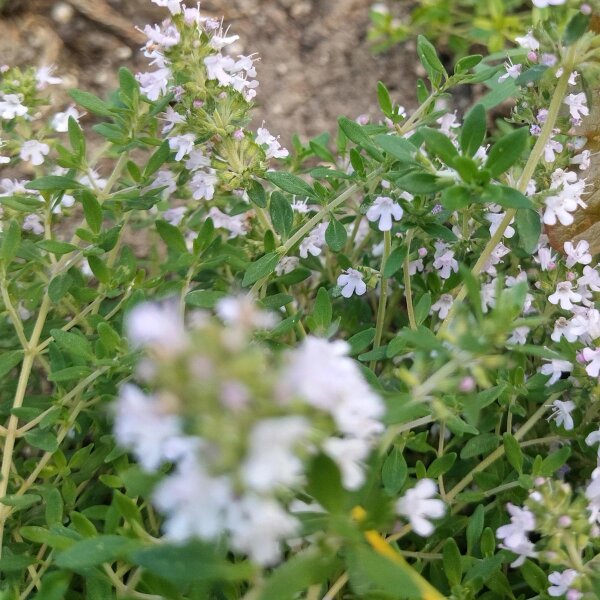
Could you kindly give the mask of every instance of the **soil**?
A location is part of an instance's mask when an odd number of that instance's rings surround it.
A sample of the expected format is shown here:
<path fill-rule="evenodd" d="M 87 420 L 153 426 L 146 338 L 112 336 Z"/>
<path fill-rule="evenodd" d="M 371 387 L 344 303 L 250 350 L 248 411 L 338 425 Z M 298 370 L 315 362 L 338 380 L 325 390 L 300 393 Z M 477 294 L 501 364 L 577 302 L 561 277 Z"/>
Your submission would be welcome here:
<path fill-rule="evenodd" d="M 247 54 L 257 52 L 262 59 L 258 66 L 260 85 L 254 126 L 260 126 L 262 121 L 287 144 L 295 132 L 304 140 L 322 132 L 335 130 L 337 116 L 342 115 L 354 118 L 363 113 L 379 119 L 376 97 L 377 80 L 384 81 L 396 101 L 411 109 L 415 103 L 415 84 L 418 70 L 414 45 L 409 43 L 378 55 L 372 53 L 366 38 L 369 22 L 368 10 L 373 0 L 204 0 L 201 11 L 212 16 L 221 16 L 241 38 L 235 51 Z M 68 87 L 77 87 L 104 95 L 115 86 L 118 66 L 125 65 L 135 71 L 145 69 L 145 59 L 138 51 L 144 37 L 134 28 L 164 18 L 165 10 L 145 0 L 4 0 L 4 9 L 0 22 L 0 62 L 10 64 L 56 64 Z M 66 104 L 68 99 L 58 96 L 56 102 Z"/>

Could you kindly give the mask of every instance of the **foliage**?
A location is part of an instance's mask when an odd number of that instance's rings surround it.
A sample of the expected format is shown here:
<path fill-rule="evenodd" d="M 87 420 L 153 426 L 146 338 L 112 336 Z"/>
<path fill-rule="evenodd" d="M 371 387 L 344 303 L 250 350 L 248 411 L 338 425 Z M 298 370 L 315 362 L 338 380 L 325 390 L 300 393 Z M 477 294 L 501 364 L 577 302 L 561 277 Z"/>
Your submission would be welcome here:
<path fill-rule="evenodd" d="M 2 452 L 0 487 L 0 568 L 3 599 L 193 599 L 396 598 L 513 599 L 597 597 L 600 499 L 598 455 L 600 287 L 593 228 L 552 247 L 585 208 L 586 177 L 598 164 L 575 133 L 589 112 L 586 90 L 597 90 L 598 41 L 586 8 L 558 1 L 544 11 L 504 70 L 478 55 L 464 57 L 449 73 L 427 37 L 417 37 L 418 56 L 429 80 L 418 82 L 419 108 L 408 116 L 382 82 L 377 89 L 382 121 L 362 124 L 341 116 L 337 135 L 294 141 L 290 152 L 263 126 L 253 133 L 249 125 L 256 88 L 254 57 L 226 54 L 238 37 L 176 0 L 153 0 L 171 13 L 162 26 L 146 27 L 149 73 L 119 72 L 120 88 L 104 99 L 73 89 L 74 105 L 55 115 L 48 112 L 47 88 L 61 83 L 51 70 L 4 68 L 0 88 L 2 151 L 0 262 L 0 397 Z M 494 93 L 461 117 L 439 108 L 454 87 L 485 82 Z M 488 108 L 508 90 L 516 103 L 510 118 L 490 133 Z"/>

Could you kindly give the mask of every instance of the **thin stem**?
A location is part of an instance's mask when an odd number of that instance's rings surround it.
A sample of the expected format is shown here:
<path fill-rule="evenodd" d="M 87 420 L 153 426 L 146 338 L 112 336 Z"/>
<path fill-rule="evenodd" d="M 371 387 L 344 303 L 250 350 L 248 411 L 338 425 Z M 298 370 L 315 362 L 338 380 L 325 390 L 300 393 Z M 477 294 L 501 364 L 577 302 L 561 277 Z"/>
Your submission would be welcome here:
<path fill-rule="evenodd" d="M 406 239 L 406 246 L 407 252 L 404 260 L 403 271 L 403 275 L 405 291 L 405 297 L 409 322 L 411 329 L 416 330 L 417 328 L 413 304 L 411 282 L 409 270 L 410 256 L 411 245 L 414 234 L 414 230 L 410 230 L 407 234 Z"/>
<path fill-rule="evenodd" d="M 8 291 L 8 287 L 5 279 L 0 285 L 3 303 L 10 317 L 21 345 L 24 350 L 27 350 L 28 346 L 28 341 L 25 335 L 21 319 L 13 305 Z"/>
<path fill-rule="evenodd" d="M 391 231 L 384 231 L 384 247 L 381 264 L 380 275 L 380 292 L 377 317 L 375 335 L 373 345 L 374 350 L 380 347 L 383 334 L 383 329 L 387 305 L 387 287 L 388 279 L 385 275 L 385 267 L 391 252 Z M 373 359 L 370 364 L 371 371 L 375 368 L 377 361 Z"/>
<path fill-rule="evenodd" d="M 322 600 L 334 600 L 337 595 L 343 588 L 349 580 L 349 575 L 345 572 L 339 577 L 333 585 L 323 597 Z"/>
<path fill-rule="evenodd" d="M 539 163 L 547 143 L 554 134 L 554 128 L 566 93 L 568 89 L 568 80 L 571 75 L 577 53 L 578 44 L 572 44 L 563 63 L 563 74 L 558 80 L 557 85 L 548 110 L 548 114 L 541 132 L 530 154 L 516 187 L 520 192 L 524 193 Z M 471 272 L 473 276 L 477 277 L 485 266 L 492 252 L 501 241 L 508 226 L 516 214 L 517 209 L 508 209 L 499 226 L 486 245 Z M 448 313 L 438 331 L 438 336 L 443 335 L 447 330 L 461 301 L 466 297 L 467 289 L 463 282 Z"/>
<path fill-rule="evenodd" d="M 25 354 L 12 407 L 13 411 L 9 420 L 3 450 L 2 462 L 0 469 L 0 498 L 6 496 L 9 484 L 17 429 L 19 417 L 14 414 L 14 410 L 22 407 L 26 393 L 30 375 L 34 363 L 35 353 L 31 349 L 37 346 L 50 306 L 50 298 L 46 293 L 43 298 L 39 313 L 30 340 L 26 347 Z M 0 511 L 0 558 L 2 555 L 3 537 L 6 520 L 11 507 L 1 506 Z"/>

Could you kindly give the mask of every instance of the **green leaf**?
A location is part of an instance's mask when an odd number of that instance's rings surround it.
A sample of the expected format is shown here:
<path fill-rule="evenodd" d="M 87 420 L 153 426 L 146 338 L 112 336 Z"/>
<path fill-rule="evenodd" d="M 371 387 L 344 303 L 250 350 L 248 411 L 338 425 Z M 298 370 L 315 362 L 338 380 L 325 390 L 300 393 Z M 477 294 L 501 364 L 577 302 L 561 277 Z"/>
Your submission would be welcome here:
<path fill-rule="evenodd" d="M 22 349 L 17 351 L 7 352 L 3 352 L 0 356 L 0 378 L 1 378 L 8 374 L 22 361 L 23 357 L 23 353 Z"/>
<path fill-rule="evenodd" d="M 434 46 L 423 35 L 419 35 L 417 39 L 417 51 L 420 61 L 427 72 L 432 85 L 437 88 L 441 82 L 442 76 L 447 77 L 446 70 L 438 57 Z"/>
<path fill-rule="evenodd" d="M 140 547 L 140 541 L 115 535 L 102 535 L 82 540 L 76 543 L 69 548 L 57 554 L 54 561 L 57 566 L 68 569 L 75 570 L 79 570 L 100 565 L 103 563 L 110 563 L 125 557 L 132 551 Z"/>
<path fill-rule="evenodd" d="M 472 157 L 482 145 L 485 139 L 487 130 L 486 113 L 485 109 L 482 104 L 477 104 L 469 111 L 465 117 L 460 136 L 460 146 L 463 154 Z"/>
<path fill-rule="evenodd" d="M 36 243 L 37 247 L 45 251 L 56 255 L 60 255 L 67 254 L 74 251 L 78 249 L 75 245 L 68 243 L 55 240 L 42 240 Z"/>
<path fill-rule="evenodd" d="M 15 494 L 13 495 L 7 495 L 1 498 L 0 499 L 0 503 L 6 506 L 10 506 L 16 511 L 24 510 L 42 501 L 42 497 L 36 494 L 31 494 L 19 495 Z"/>
<path fill-rule="evenodd" d="M 571 19 L 567 25 L 563 38 L 563 43 L 567 46 L 571 45 L 582 37 L 588 29 L 590 24 L 590 17 L 578 11 Z"/>
<path fill-rule="evenodd" d="M 170 146 L 168 141 L 164 141 L 152 155 L 148 161 L 143 174 L 144 178 L 149 177 L 159 170 L 162 165 L 170 158 L 171 154 Z"/>
<path fill-rule="evenodd" d="M 88 190 L 84 190 L 79 194 L 79 198 L 82 204 L 86 221 L 92 232 L 98 234 L 101 229 L 103 221 L 103 213 L 102 208 L 95 196 Z"/>
<path fill-rule="evenodd" d="M 349 354 L 352 356 L 355 356 L 370 346 L 374 339 L 376 330 L 374 328 L 370 328 L 355 334 L 347 340 L 350 345 L 350 350 Z"/>
<path fill-rule="evenodd" d="M 481 201 L 488 203 L 493 203 L 498 204 L 505 208 L 530 209 L 534 206 L 529 198 L 516 189 L 508 186 L 496 184 L 492 184 L 484 189 L 481 195 Z"/>
<path fill-rule="evenodd" d="M 330 458 L 323 454 L 318 454 L 311 461 L 308 471 L 308 479 L 307 492 L 320 504 L 328 511 L 332 513 L 342 513 L 345 503 L 345 493 L 342 485 L 341 474 L 335 462 Z"/>
<path fill-rule="evenodd" d="M 89 375 L 92 371 L 89 367 L 79 366 L 72 366 L 74 367 L 69 367 L 53 372 L 48 376 L 48 380 L 53 382 L 60 383 L 81 379 Z"/>
<path fill-rule="evenodd" d="M 50 333 L 60 347 L 65 351 L 75 356 L 78 356 L 87 359 L 92 359 L 94 355 L 90 342 L 86 338 L 71 331 L 64 331 L 60 329 L 52 329 Z"/>
<path fill-rule="evenodd" d="M 406 257 L 407 250 L 406 246 L 401 246 L 394 249 L 390 254 L 384 266 L 383 275 L 384 277 L 389 278 L 393 276 L 402 266 L 403 262 Z"/>
<path fill-rule="evenodd" d="M 417 150 L 413 144 L 404 138 L 397 135 L 380 134 L 375 137 L 376 143 L 389 155 L 402 162 L 409 163 L 415 162 L 414 161 Z"/>
<path fill-rule="evenodd" d="M 21 228 L 19 224 L 16 220 L 11 220 L 8 226 L 3 233 L 2 238 L 2 243 L 0 252 L 0 256 L 8 265 L 16 255 L 21 242 Z"/>
<path fill-rule="evenodd" d="M 99 98 L 90 93 L 77 89 L 69 90 L 69 94 L 76 103 L 94 114 L 102 116 L 112 116 L 112 112 L 107 104 Z"/>
<path fill-rule="evenodd" d="M 0 557 L 0 572 L 5 573 L 9 573 L 22 571 L 31 565 L 37 562 L 36 558 L 28 555 L 18 555 L 5 553 L 1 559 Z"/>
<path fill-rule="evenodd" d="M 293 600 L 298 597 L 298 594 L 312 585 L 321 583 L 331 575 L 336 563 L 331 557 L 315 552 L 315 547 L 307 551 L 293 556 L 273 572 L 265 583 L 263 588 L 259 595 L 257 600 Z"/>
<path fill-rule="evenodd" d="M 523 464 L 523 454 L 517 440 L 510 433 L 506 432 L 503 436 L 505 453 L 508 461 L 519 474 L 522 474 Z"/>
<path fill-rule="evenodd" d="M 86 187 L 75 180 L 62 176 L 44 176 L 36 179 L 26 184 L 25 188 L 29 190 L 44 191 L 61 191 L 82 189 Z"/>
<path fill-rule="evenodd" d="M 395 182 L 399 188 L 412 194 L 431 194 L 440 191 L 451 184 L 451 182 L 445 179 L 441 178 L 429 173 L 413 173 L 396 179 Z"/>
<path fill-rule="evenodd" d="M 458 152 L 451 140 L 444 134 L 438 130 L 426 127 L 421 127 L 418 132 L 423 138 L 428 152 L 439 158 L 444 163 L 449 166 L 453 165 L 455 159 L 459 157 Z"/>
<path fill-rule="evenodd" d="M 340 117 L 338 120 L 339 126 L 348 139 L 360 146 L 364 148 L 372 146 L 372 140 L 366 133 L 363 127 L 353 120 L 349 119 L 346 117 Z"/>
<path fill-rule="evenodd" d="M 428 317 L 432 303 L 431 298 L 431 294 L 428 292 L 422 296 L 416 304 L 414 308 L 415 322 L 416 320 L 417 325 L 421 325 L 425 320 Z"/>
<path fill-rule="evenodd" d="M 232 581 L 248 579 L 252 577 L 254 570 L 253 566 L 247 562 L 242 562 L 235 564 L 219 560 L 214 551 L 210 546 L 197 542 L 191 542 L 183 545 L 175 545 L 159 544 L 137 550 L 130 557 L 132 562 L 153 574 L 179 586 L 205 581 L 218 580 L 227 580 Z"/>
<path fill-rule="evenodd" d="M 480 455 L 487 454 L 496 449 L 500 442 L 499 436 L 493 433 L 483 433 L 468 440 L 460 452 L 460 458 L 464 460 Z"/>
<path fill-rule="evenodd" d="M 156 220 L 156 228 L 160 236 L 168 247 L 175 252 L 184 254 L 188 254 L 187 246 L 183 235 L 179 228 L 163 220 Z"/>
<path fill-rule="evenodd" d="M 377 92 L 379 104 L 381 108 L 384 115 L 388 117 L 391 117 L 393 113 L 393 104 L 388 90 L 384 83 L 383 84 L 380 80 L 377 85 Z"/>
<path fill-rule="evenodd" d="M 64 503 L 59 489 L 55 488 L 52 488 L 44 494 L 45 508 L 45 516 L 46 522 L 49 527 L 56 524 L 61 525 L 63 520 Z"/>
<path fill-rule="evenodd" d="M 524 563 L 520 568 L 521 573 L 526 583 L 537 593 L 541 594 L 546 592 L 548 587 L 548 579 L 545 571 L 533 562 L 528 559 L 526 559 Z"/>
<path fill-rule="evenodd" d="M 267 204 L 266 201 L 266 195 L 265 191 L 263 187 L 259 182 L 254 180 L 247 189 L 248 196 L 253 203 L 260 208 L 265 208 Z"/>
<path fill-rule="evenodd" d="M 272 223 L 276 232 L 284 238 L 287 239 L 292 228 L 294 219 L 294 214 L 290 203 L 284 195 L 276 191 L 271 194 L 269 209 Z"/>
<path fill-rule="evenodd" d="M 483 55 L 471 55 L 461 58 L 456 64 L 454 70 L 456 74 L 464 73 L 468 71 L 478 65 L 483 59 Z"/>
<path fill-rule="evenodd" d="M 136 100 L 139 95 L 139 84 L 132 73 L 126 67 L 121 67 L 118 72 L 119 77 L 120 91 L 123 96 L 132 103 Z"/>
<path fill-rule="evenodd" d="M 485 167 L 490 173 L 492 177 L 497 177 L 505 172 L 519 160 L 528 144 L 529 132 L 525 126 L 506 135 L 494 144 L 489 152 Z"/>
<path fill-rule="evenodd" d="M 256 261 L 250 264 L 243 278 L 242 285 L 244 287 L 250 286 L 259 280 L 269 275 L 273 272 L 279 261 L 280 257 L 277 252 L 272 252 L 265 255 Z"/>
<path fill-rule="evenodd" d="M 445 543 L 442 551 L 444 572 L 451 586 L 460 585 L 462 578 L 462 568 L 460 551 L 454 538 L 448 538 Z"/>
<path fill-rule="evenodd" d="M 98 281 L 106 285 L 110 284 L 111 275 L 110 270 L 100 257 L 94 255 L 88 256 L 88 264 L 92 272 Z"/>
<path fill-rule="evenodd" d="M 408 467 L 402 451 L 398 447 L 394 447 L 388 455 L 385 460 L 382 467 L 382 481 L 385 491 L 391 496 L 397 495 L 404 485 L 408 476 Z"/>
<path fill-rule="evenodd" d="M 548 477 L 553 476 L 566 462 L 571 454 L 571 447 L 566 445 L 562 447 L 562 448 L 546 457 L 542 462 L 539 475 Z"/>
<path fill-rule="evenodd" d="M 332 309 L 331 300 L 326 288 L 321 286 L 318 291 L 311 318 L 315 331 L 325 332 L 331 324 L 332 318 Z"/>
<path fill-rule="evenodd" d="M 24 437 L 27 443 L 32 446 L 43 450 L 46 452 L 55 452 L 58 448 L 58 441 L 55 433 L 51 431 L 44 431 L 40 429 L 35 429 L 26 433 Z"/>
<path fill-rule="evenodd" d="M 540 215 L 533 209 L 518 210 L 515 219 L 515 224 L 516 230 L 519 236 L 519 247 L 528 254 L 532 254 L 537 247 L 542 230 L 542 225 Z"/>
<path fill-rule="evenodd" d="M 482 504 L 478 504 L 473 513 L 469 518 L 466 531 L 467 547 L 467 554 L 472 555 L 476 546 L 479 542 L 484 527 L 485 517 L 485 508 Z"/>
<path fill-rule="evenodd" d="M 366 580 L 389 597 L 398 600 L 415 600 L 423 598 L 422 593 L 412 579 L 412 570 L 408 565 L 404 566 L 398 564 L 368 548 L 362 547 L 356 547 L 348 556 L 347 567 L 350 577 L 351 584 L 356 578 L 360 581 Z M 364 597 L 361 593 L 358 597 Z"/>
<path fill-rule="evenodd" d="M 197 307 L 195 308 L 211 309 L 215 307 L 218 301 L 226 296 L 226 292 L 211 290 L 195 290 L 188 293 L 185 297 L 185 303 L 190 306 Z"/>
<path fill-rule="evenodd" d="M 452 452 L 435 459 L 429 466 L 427 470 L 427 476 L 436 480 L 439 476 L 443 475 L 451 469 L 455 462 L 457 457 L 456 453 Z"/>
<path fill-rule="evenodd" d="M 317 195 L 310 185 L 298 177 L 288 172 L 276 171 L 270 171 L 265 174 L 266 179 L 279 188 L 291 194 L 301 196 L 307 196 L 313 198 L 317 198 Z"/>
<path fill-rule="evenodd" d="M 346 242 L 347 236 L 347 232 L 345 226 L 339 221 L 332 216 L 325 232 L 325 239 L 327 244 L 332 251 L 337 252 L 343 248 Z"/>
<path fill-rule="evenodd" d="M 456 185 L 444 190 L 441 195 L 440 202 L 445 209 L 452 211 L 459 210 L 468 206 L 473 201 L 471 192 L 467 187 L 458 185 Z"/>
<path fill-rule="evenodd" d="M 72 117 L 68 117 L 68 133 L 71 146 L 74 152 L 80 160 L 85 154 L 86 144 L 83 132 L 77 121 Z"/>

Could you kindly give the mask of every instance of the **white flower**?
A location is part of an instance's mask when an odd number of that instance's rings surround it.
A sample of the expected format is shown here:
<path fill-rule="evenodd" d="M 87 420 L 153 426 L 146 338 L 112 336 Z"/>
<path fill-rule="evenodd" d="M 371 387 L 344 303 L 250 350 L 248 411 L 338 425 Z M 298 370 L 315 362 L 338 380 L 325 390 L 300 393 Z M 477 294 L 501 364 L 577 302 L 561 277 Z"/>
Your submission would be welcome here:
<path fill-rule="evenodd" d="M 507 549 L 518 555 L 517 559 L 509 564 L 513 568 L 517 568 L 523 565 L 526 558 L 533 558 L 537 557 L 537 553 L 535 550 L 535 545 L 526 537 L 522 535 L 522 538 L 517 540 L 510 548 L 504 544 L 500 544 L 501 548 Z"/>
<path fill-rule="evenodd" d="M 3 94 L 0 101 L 0 118 L 4 119 L 11 120 L 19 116 L 23 116 L 28 113 L 28 108 L 22 104 L 23 96 L 19 94 Z"/>
<path fill-rule="evenodd" d="M 555 225 L 558 219 L 562 225 L 569 225 L 573 223 L 574 219 L 570 213 L 577 209 L 577 201 L 574 199 L 566 197 L 564 194 L 548 196 L 544 201 L 546 207 L 544 211 L 543 222 L 548 225 Z"/>
<path fill-rule="evenodd" d="M 328 224 L 324 222 L 314 228 L 301 242 L 299 248 L 299 253 L 301 258 L 307 258 L 309 253 L 313 256 L 319 256 L 322 251 L 322 247 L 325 243 L 325 232 Z"/>
<path fill-rule="evenodd" d="M 490 236 L 493 236 L 496 232 L 505 216 L 505 212 L 495 213 L 490 212 L 485 215 L 486 220 L 490 221 Z M 510 224 L 514 223 L 514 219 L 512 219 L 508 227 L 505 230 L 503 236 L 510 239 L 514 236 L 515 230 Z"/>
<path fill-rule="evenodd" d="M 187 207 L 183 206 L 171 208 L 163 212 L 162 216 L 168 223 L 172 225 L 177 226 L 181 223 L 187 211 Z"/>
<path fill-rule="evenodd" d="M 156 101 L 161 96 L 166 94 L 168 90 L 168 83 L 171 76 L 170 68 L 164 67 L 153 72 L 139 73 L 135 76 L 140 84 L 140 91 L 152 101 Z"/>
<path fill-rule="evenodd" d="M 180 39 L 180 34 L 176 27 L 172 25 L 168 25 L 161 27 L 157 25 L 152 26 L 147 24 L 142 31 L 147 36 L 149 41 L 147 47 L 152 48 L 156 46 L 161 46 L 166 49 L 171 48 L 179 43 Z"/>
<path fill-rule="evenodd" d="M 51 123 L 53 128 L 56 132 L 63 133 L 68 131 L 68 126 L 69 118 L 73 118 L 77 123 L 81 117 L 81 115 L 77 109 L 73 106 L 70 106 L 63 112 L 56 113 L 53 118 Z"/>
<path fill-rule="evenodd" d="M 578 335 L 572 331 L 571 322 L 564 317 L 559 317 L 555 323 L 553 331 L 551 335 L 551 339 L 558 343 L 563 335 L 567 341 L 572 343 L 577 339 Z"/>
<path fill-rule="evenodd" d="M 372 390 L 364 379 L 356 362 L 347 356 L 349 345 L 340 339 L 334 342 L 308 335 L 298 347 L 288 353 L 287 364 L 280 381 L 280 394 L 284 403 L 299 397 L 315 408 L 328 412 L 334 419 L 339 430 L 346 435 L 361 438 L 367 438 L 382 431 L 383 426 L 379 420 L 384 414 L 384 406 L 380 398 Z"/>
<path fill-rule="evenodd" d="M 540 369 L 540 372 L 545 375 L 550 376 L 550 379 L 546 382 L 546 386 L 552 385 L 559 380 L 563 372 L 571 372 L 573 369 L 573 365 L 567 361 L 559 359 L 551 359 L 548 364 L 543 365 Z M 543 360 L 549 360 L 548 358 Z"/>
<path fill-rule="evenodd" d="M 574 422 L 571 413 L 575 408 L 576 406 L 574 402 L 569 400 L 566 401 L 556 400 L 552 403 L 552 413 L 549 419 L 554 419 L 557 426 L 563 425 L 565 430 L 569 431 L 574 428 Z"/>
<path fill-rule="evenodd" d="M 583 150 L 581 153 L 571 158 L 570 163 L 571 164 L 579 165 L 580 170 L 585 171 L 590 167 L 591 161 L 591 152 L 588 150 Z"/>
<path fill-rule="evenodd" d="M 40 217 L 36 214 L 28 214 L 24 219 L 22 227 L 23 231 L 30 231 L 36 235 L 40 235 L 44 233 L 44 226 Z"/>
<path fill-rule="evenodd" d="M 508 502 L 507 509 L 511 517 L 511 522 L 498 528 L 496 532 L 496 537 L 504 542 L 504 545 L 507 549 L 512 550 L 522 545 L 522 542 L 527 539 L 527 533 L 535 529 L 536 523 L 534 514 L 526 508 L 521 508 Z"/>
<path fill-rule="evenodd" d="M 366 215 L 368 220 L 372 222 L 378 222 L 378 229 L 381 231 L 387 231 L 391 230 L 393 222 L 392 220 L 399 221 L 403 215 L 403 210 L 401 206 L 395 202 L 392 198 L 384 196 L 379 196 L 374 201 L 367 211 Z"/>
<path fill-rule="evenodd" d="M 531 328 L 524 326 L 521 327 L 518 327 L 514 329 L 510 337 L 507 341 L 507 343 L 512 344 L 522 344 L 520 345 L 526 344 L 527 340 L 527 336 Z"/>
<path fill-rule="evenodd" d="M 248 449 L 248 455 L 242 466 L 242 476 L 245 484 L 250 488 L 258 492 L 267 492 L 281 486 L 291 487 L 301 482 L 303 463 L 295 452 L 298 445 L 307 438 L 311 426 L 307 419 L 297 416 L 287 417 L 265 419 L 255 424 L 249 436 Z"/>
<path fill-rule="evenodd" d="M 227 511 L 234 501 L 231 483 L 227 477 L 211 477 L 194 457 L 189 457 L 179 463 L 175 472 L 163 479 L 153 493 L 153 500 L 157 508 L 166 515 L 164 530 L 167 538 L 177 542 L 185 541 L 196 536 L 206 540 L 217 539 L 225 530 Z"/>
<path fill-rule="evenodd" d="M 582 355 L 585 361 L 589 363 L 585 369 L 587 373 L 590 377 L 598 377 L 600 373 L 600 348 L 593 349 L 591 348 L 584 348 L 582 351 Z"/>
<path fill-rule="evenodd" d="M 181 0 L 153 0 L 151 1 L 161 7 L 166 7 L 170 11 L 172 15 L 180 14 L 181 10 Z"/>
<path fill-rule="evenodd" d="M 563 145 L 556 140 L 550 139 L 546 144 L 544 148 L 544 160 L 548 163 L 553 163 L 556 159 L 556 153 L 559 153 L 563 151 Z"/>
<path fill-rule="evenodd" d="M 203 199 L 208 200 L 212 200 L 215 192 L 215 186 L 218 182 L 218 178 L 214 170 L 211 169 L 210 172 L 200 171 L 195 172 L 189 185 L 192 191 L 192 195 L 195 200 L 199 200 Z"/>
<path fill-rule="evenodd" d="M 245 330 L 267 329 L 273 327 L 277 322 L 277 318 L 274 313 L 261 310 L 257 307 L 251 295 L 240 295 L 238 296 L 228 296 L 219 300 L 216 305 L 215 309 L 218 316 L 225 324 L 232 328 L 239 328 Z"/>
<path fill-rule="evenodd" d="M 556 6 L 564 4 L 566 0 L 533 0 L 534 7 L 535 6 L 539 8 L 545 8 L 549 6 Z"/>
<path fill-rule="evenodd" d="M 522 68 L 522 64 L 512 64 L 512 60 L 511 62 L 509 58 L 509 62 L 504 63 L 504 67 L 507 73 L 499 77 L 498 82 L 502 82 L 509 78 L 516 79 L 520 76 Z"/>
<path fill-rule="evenodd" d="M 165 112 L 160 118 L 165 121 L 165 125 L 163 127 L 162 132 L 167 133 L 171 131 L 177 124 L 185 123 L 185 118 L 177 112 L 170 106 L 168 106 Z"/>
<path fill-rule="evenodd" d="M 323 444 L 323 451 L 335 461 L 341 471 L 343 486 L 349 490 L 357 490 L 364 482 L 365 478 L 363 465 L 362 461 L 366 459 L 370 453 L 371 447 L 367 441 L 357 438 L 348 438 L 344 439 L 336 438 L 328 438 Z"/>
<path fill-rule="evenodd" d="M 429 479 L 421 479 L 414 488 L 408 490 L 400 500 L 396 503 L 396 512 L 400 515 L 406 517 L 409 521 L 415 533 L 421 536 L 430 536 L 436 527 L 427 519 L 434 519 L 443 517 L 446 511 L 446 507 L 443 501 L 432 497 L 437 494 L 437 486 L 433 480 Z"/>
<path fill-rule="evenodd" d="M 595 431 L 594 431 L 589 434 L 588 435 L 585 440 L 586 445 L 591 446 L 595 445 L 600 443 L 600 429 Z M 598 455 L 600 461 L 600 445 L 598 448 Z"/>
<path fill-rule="evenodd" d="M 579 121 L 582 115 L 585 116 L 589 115 L 589 110 L 587 106 L 587 101 L 585 93 L 582 92 L 577 94 L 570 94 L 565 98 L 564 102 L 569 108 L 571 116 L 575 121 Z"/>
<path fill-rule="evenodd" d="M 163 196 L 167 197 L 173 194 L 177 188 L 177 178 L 173 172 L 167 169 L 161 169 L 157 173 L 153 182 L 148 188 L 149 189 L 165 188 L 163 191 Z"/>
<path fill-rule="evenodd" d="M 548 577 L 549 583 L 554 584 L 547 589 L 550 596 L 555 597 L 561 596 L 567 593 L 570 587 L 578 577 L 577 571 L 573 569 L 567 569 L 561 573 L 562 572 L 553 571 Z"/>
<path fill-rule="evenodd" d="M 203 60 L 207 70 L 208 78 L 212 80 L 216 79 L 221 86 L 229 86 L 232 82 L 232 76 L 226 71 L 233 69 L 235 62 L 233 58 L 221 55 L 222 54 L 209 55 Z"/>
<path fill-rule="evenodd" d="M 215 33 L 210 40 L 209 44 L 214 49 L 219 51 L 226 46 L 234 43 L 239 40 L 239 36 L 237 35 L 228 36 Z"/>
<path fill-rule="evenodd" d="M 343 288 L 341 293 L 344 298 L 349 298 L 354 294 L 360 296 L 366 293 L 367 288 L 366 284 L 363 280 L 363 274 L 356 270 L 351 268 L 349 268 L 337 278 L 337 285 Z"/>
<path fill-rule="evenodd" d="M 229 231 L 229 240 L 237 237 L 246 235 L 249 229 L 249 225 L 245 213 L 241 213 L 233 216 L 226 214 L 216 207 L 212 207 L 209 211 L 208 215 L 213 221 L 215 228 L 221 228 Z"/>
<path fill-rule="evenodd" d="M 294 256 L 284 256 L 280 261 L 276 267 L 275 272 L 277 276 L 281 276 L 290 272 L 297 268 L 299 262 L 299 258 Z"/>
<path fill-rule="evenodd" d="M 183 435 L 179 417 L 169 413 L 157 397 L 144 394 L 137 386 L 126 384 L 121 387 L 115 410 L 114 436 L 118 444 L 132 451 L 137 460 L 146 471 L 156 471 L 161 464 L 167 460 L 166 447 L 170 441 Z"/>
<path fill-rule="evenodd" d="M 450 310 L 454 300 L 453 296 L 450 294 L 442 294 L 438 300 L 431 307 L 431 311 L 439 313 L 439 318 L 443 320 L 448 314 Z"/>
<path fill-rule="evenodd" d="M 43 66 L 37 69 L 35 77 L 37 82 L 36 89 L 39 90 L 43 90 L 49 85 L 57 85 L 63 82 L 62 78 L 58 77 L 54 77 L 53 74 L 56 68 L 54 65 L 49 65 L 47 66 Z"/>
<path fill-rule="evenodd" d="M 559 304 L 563 310 L 570 310 L 573 308 L 573 304 L 582 301 L 582 296 L 572 290 L 572 282 L 568 281 L 563 282 L 559 282 L 556 287 L 556 291 L 548 297 L 548 301 L 553 305 Z"/>
<path fill-rule="evenodd" d="M 146 302 L 136 306 L 125 316 L 125 327 L 128 339 L 134 347 L 152 346 L 156 351 L 178 351 L 184 347 L 187 340 L 183 322 L 175 304 L 171 303 L 160 304 L 151 302 Z"/>
<path fill-rule="evenodd" d="M 35 140 L 29 140 L 24 142 L 20 151 L 20 158 L 24 161 L 32 162 L 31 165 L 38 166 L 44 163 L 45 157 L 50 153 L 50 148 L 47 144 L 39 142 Z"/>
<path fill-rule="evenodd" d="M 273 136 L 266 128 L 262 127 L 257 129 L 257 135 L 255 140 L 257 145 L 263 146 L 265 145 L 268 147 L 266 151 L 266 159 L 275 158 L 285 158 L 289 155 L 289 151 L 281 146 L 280 142 L 278 141 L 278 137 Z"/>
<path fill-rule="evenodd" d="M 533 35 L 532 31 L 530 29 L 526 35 L 527 36 L 519 37 L 515 38 L 516 42 L 523 48 L 528 50 L 535 51 L 539 50 L 540 46 L 539 42 Z"/>
<path fill-rule="evenodd" d="M 252 495 L 232 504 L 228 511 L 227 524 L 230 531 L 232 548 L 237 551 L 246 554 L 255 562 L 264 566 L 269 566 L 278 562 L 281 557 L 281 541 L 291 538 L 298 534 L 300 527 L 299 521 L 293 517 L 276 502 L 270 499 Z"/>
<path fill-rule="evenodd" d="M 567 256 L 566 265 L 569 268 L 573 267 L 576 263 L 587 265 L 591 262 L 592 258 L 591 254 L 589 252 L 589 243 L 584 240 L 580 240 L 575 247 L 572 241 L 564 242 L 564 249 Z"/>
<path fill-rule="evenodd" d="M 583 275 L 577 281 L 580 286 L 585 286 L 592 290 L 596 292 L 600 292 L 600 273 L 594 268 L 588 266 L 584 266 L 583 271 Z"/>
<path fill-rule="evenodd" d="M 193 150 L 195 139 L 194 134 L 183 134 L 185 135 L 174 136 L 168 139 L 170 149 L 176 152 L 175 161 L 179 162 Z"/>
<path fill-rule="evenodd" d="M 197 148 L 190 151 L 188 159 L 185 164 L 186 168 L 192 171 L 195 171 L 201 168 L 210 167 L 211 161 L 209 157 L 205 156 L 202 149 Z"/>
<path fill-rule="evenodd" d="M 454 251 L 449 250 L 436 257 L 433 263 L 434 268 L 438 269 L 439 275 L 443 279 L 448 279 L 450 276 L 452 271 L 454 272 L 458 272 L 458 262 L 454 258 Z"/>

